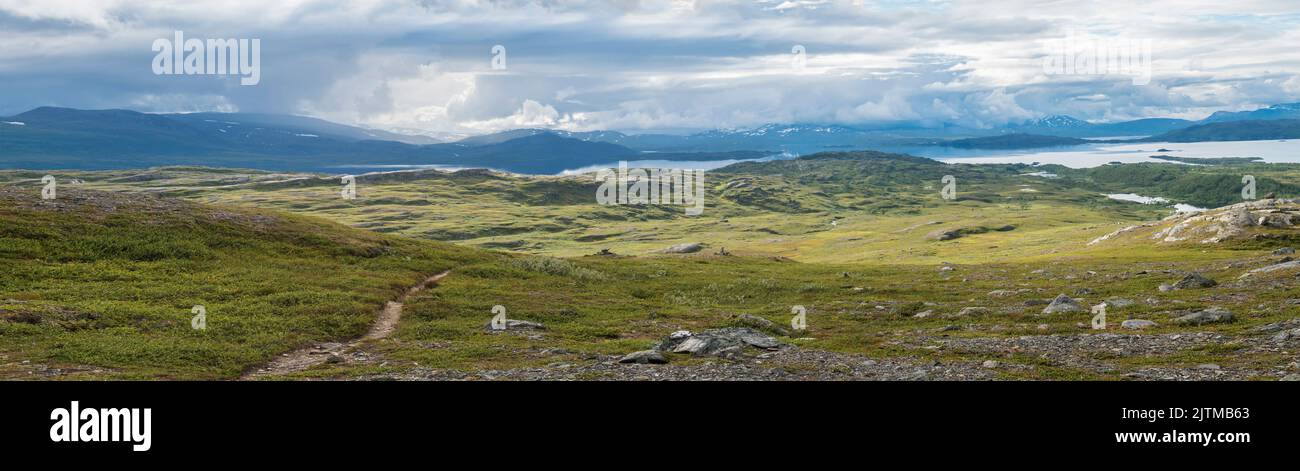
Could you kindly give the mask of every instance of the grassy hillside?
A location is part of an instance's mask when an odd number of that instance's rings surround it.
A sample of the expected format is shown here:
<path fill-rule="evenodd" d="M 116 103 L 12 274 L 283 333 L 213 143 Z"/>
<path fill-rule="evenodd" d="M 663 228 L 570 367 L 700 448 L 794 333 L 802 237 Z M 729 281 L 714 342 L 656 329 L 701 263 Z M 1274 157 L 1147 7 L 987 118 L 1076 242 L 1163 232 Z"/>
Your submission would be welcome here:
<path fill-rule="evenodd" d="M 425 276 L 484 256 L 476 250 L 379 235 L 316 219 L 274 212 L 211 206 L 142 194 L 115 194 L 60 188 L 57 200 L 41 201 L 39 186 L 0 187 L 0 378 L 62 377 L 205 379 L 228 378 L 307 342 L 352 338 L 365 332 L 379 307 Z M 206 330 L 193 330 L 191 309 L 198 304 L 206 307 Z"/>

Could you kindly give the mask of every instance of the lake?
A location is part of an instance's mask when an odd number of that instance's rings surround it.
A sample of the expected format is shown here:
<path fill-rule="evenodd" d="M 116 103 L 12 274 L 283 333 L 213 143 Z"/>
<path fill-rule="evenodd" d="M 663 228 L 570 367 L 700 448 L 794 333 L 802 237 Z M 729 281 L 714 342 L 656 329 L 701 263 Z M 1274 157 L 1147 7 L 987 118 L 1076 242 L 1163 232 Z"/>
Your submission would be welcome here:
<path fill-rule="evenodd" d="M 1110 162 L 1136 163 L 1147 162 L 1170 162 L 1149 158 L 1154 155 L 1194 158 L 1229 157 L 1260 157 L 1266 162 L 1300 163 L 1300 140 L 1266 141 L 1203 142 L 1193 143 L 1170 143 L 1164 142 L 1121 144 L 1088 144 L 1076 146 L 1023 150 L 975 150 L 934 147 L 895 148 L 888 151 L 907 153 L 952 163 L 1029 163 L 1058 164 L 1074 168 L 1083 168 L 1104 165 Z M 1164 153 L 1158 149 L 1168 149 Z"/>
<path fill-rule="evenodd" d="M 1026 163 L 1058 164 L 1074 168 L 1097 167 L 1111 162 L 1134 163 L 1148 162 L 1178 164 L 1178 163 L 1149 158 L 1154 155 L 1194 158 L 1235 157 L 1261 157 L 1263 162 L 1300 163 L 1300 140 L 1267 140 L 1263 141 L 1250 141 L 1175 143 L 1160 142 L 1124 144 L 1103 143 L 1061 147 L 1020 150 L 998 150 L 964 149 L 934 146 L 882 146 L 868 149 L 886 152 L 908 154 L 951 163 Z M 742 160 L 688 161 L 643 160 L 628 161 L 629 168 L 671 168 L 711 170 L 744 161 L 766 161 L 794 157 L 778 155 L 761 159 Z M 617 167 L 617 161 L 606 164 L 562 171 L 560 175 L 570 175 Z M 835 151 L 848 151 L 851 149 L 835 149 Z"/>

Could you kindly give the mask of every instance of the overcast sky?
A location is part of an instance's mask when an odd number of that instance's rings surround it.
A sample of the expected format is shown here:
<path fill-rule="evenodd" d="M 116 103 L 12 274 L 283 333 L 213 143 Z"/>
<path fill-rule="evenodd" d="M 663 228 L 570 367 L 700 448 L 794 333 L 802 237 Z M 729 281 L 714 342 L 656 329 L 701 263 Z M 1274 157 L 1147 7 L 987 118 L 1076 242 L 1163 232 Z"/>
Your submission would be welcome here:
<path fill-rule="evenodd" d="M 375 128 L 429 132 L 476 133 L 520 127 L 638 130 L 693 130 L 797 122 L 867 125 L 902 121 L 929 124 L 948 122 L 984 128 L 1059 113 L 1100 122 L 1162 115 L 1198 119 L 1213 111 L 1250 109 L 1270 104 L 1300 101 L 1300 8 L 1295 1 L 1068 1 L 810 0 L 728 1 L 694 0 L 236 0 L 196 2 L 145 0 L 0 0 L 0 115 L 12 115 L 40 105 L 153 111 L 232 111 L 300 114 Z M 238 77 L 154 75 L 154 39 L 171 37 L 177 29 L 192 38 L 260 38 L 262 51 L 260 84 L 241 87 Z M 1045 74 L 1044 59 L 1071 33 L 1074 37 L 1151 43 L 1151 83 L 1137 86 L 1129 75 Z M 492 46 L 506 47 L 506 70 L 492 70 Z M 797 44 L 804 47 L 806 65 L 797 68 L 792 51 Z"/>

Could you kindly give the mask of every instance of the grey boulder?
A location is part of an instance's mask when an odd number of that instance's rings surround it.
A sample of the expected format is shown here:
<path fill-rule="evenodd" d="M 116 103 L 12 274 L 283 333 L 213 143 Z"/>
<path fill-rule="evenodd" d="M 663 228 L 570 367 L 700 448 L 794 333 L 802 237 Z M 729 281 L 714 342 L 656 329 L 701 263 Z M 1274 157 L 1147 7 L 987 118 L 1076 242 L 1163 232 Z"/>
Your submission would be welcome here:
<path fill-rule="evenodd" d="M 1172 289 L 1179 290 L 1187 289 L 1206 288 L 1212 287 L 1218 284 L 1216 281 L 1203 276 L 1198 273 L 1190 273 L 1176 283 L 1172 285 Z"/>
<path fill-rule="evenodd" d="M 1131 320 L 1126 320 L 1121 323 L 1121 327 L 1129 329 L 1144 329 L 1157 326 L 1155 322 L 1149 320 L 1139 319 L 1129 319 Z"/>
<path fill-rule="evenodd" d="M 1078 305 L 1077 301 L 1064 294 L 1059 294 L 1042 312 L 1045 314 L 1076 312 L 1084 311 L 1082 307 Z"/>
<path fill-rule="evenodd" d="M 1234 318 L 1232 313 L 1222 308 L 1216 307 L 1212 307 L 1205 310 L 1189 314 L 1175 318 L 1174 322 L 1180 324 L 1194 324 L 1199 325 L 1208 323 L 1231 322 Z"/>

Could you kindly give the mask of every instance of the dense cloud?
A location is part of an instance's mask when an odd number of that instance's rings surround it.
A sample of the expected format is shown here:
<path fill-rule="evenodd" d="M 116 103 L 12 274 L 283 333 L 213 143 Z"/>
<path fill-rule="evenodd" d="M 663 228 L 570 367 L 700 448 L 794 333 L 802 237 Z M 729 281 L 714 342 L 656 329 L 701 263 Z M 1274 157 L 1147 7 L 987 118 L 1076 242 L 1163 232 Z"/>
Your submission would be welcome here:
<path fill-rule="evenodd" d="M 1094 121 L 1156 116 L 1199 118 L 1217 109 L 1237 110 L 1300 100 L 1298 15 L 1288 2 L 1234 2 L 1028 1 L 991 2 L 810 0 L 731 1 L 687 0 L 328 0 L 199 2 L 38 0 L 0 0 L 0 116 L 42 105 L 170 111 L 213 110 L 305 114 L 369 127 L 437 133 L 476 133 L 518 127 L 552 127 L 570 129 L 677 130 L 752 126 L 772 122 L 833 122 L 866 126 L 904 122 L 925 126 L 947 122 L 984 127 L 1053 114 L 1067 114 Z M 175 29 L 197 38 L 261 38 L 261 82 L 242 87 L 237 77 L 153 75 L 151 42 L 172 36 Z M 1134 44 L 1150 39 L 1150 83 L 1138 85 L 1127 75 L 1048 75 L 1042 64 L 1055 45 L 1069 37 Z M 504 70 L 492 68 L 493 45 L 506 46 Z M 791 53 L 797 44 L 807 52 L 801 62 Z"/>

